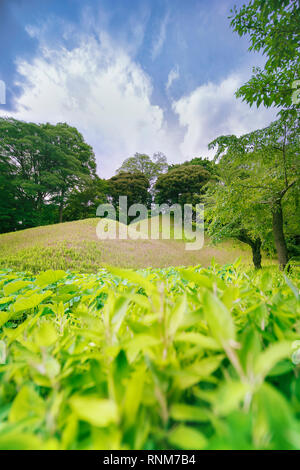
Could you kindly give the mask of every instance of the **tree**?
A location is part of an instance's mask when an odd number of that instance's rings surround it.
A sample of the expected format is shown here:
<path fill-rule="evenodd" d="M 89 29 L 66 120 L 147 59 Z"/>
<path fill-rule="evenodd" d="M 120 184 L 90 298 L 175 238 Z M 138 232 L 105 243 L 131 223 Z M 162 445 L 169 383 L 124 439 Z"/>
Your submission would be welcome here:
<path fill-rule="evenodd" d="M 41 129 L 37 124 L 31 123 L 27 123 L 10 118 L 0 118 L 0 150 L 2 159 L 6 159 L 13 171 L 15 188 L 15 208 L 18 215 L 16 222 L 23 228 L 38 225 L 40 221 L 42 203 L 49 194 L 49 190 L 47 177 L 44 178 L 44 172 L 50 173 L 51 169 L 51 164 L 45 151 L 45 136 Z"/>
<path fill-rule="evenodd" d="M 160 204 L 166 203 L 171 205 L 176 203 L 183 204 L 195 204 L 199 202 L 201 196 L 204 192 L 204 187 L 210 178 L 210 173 L 202 167 L 198 165 L 184 165 L 184 164 L 159 176 L 155 185 L 155 189 L 156 193 L 155 198 L 156 202 Z"/>
<path fill-rule="evenodd" d="M 119 209 L 119 196 L 127 196 L 127 206 L 129 207 L 134 204 L 143 204 L 149 209 L 151 205 L 151 196 L 149 192 L 150 185 L 149 180 L 145 175 L 140 172 L 133 173 L 125 172 L 121 172 L 108 180 L 108 195 L 112 202 L 118 213 Z"/>
<path fill-rule="evenodd" d="M 15 184 L 15 169 L 8 159 L 5 155 L 0 155 L 0 193 L 2 196 L 0 199 L 0 233 L 8 232 L 13 231 L 17 223 L 17 216 L 18 218 L 16 203 L 17 196 Z"/>
<path fill-rule="evenodd" d="M 182 166 L 183 165 L 198 165 L 202 167 L 213 175 L 217 170 L 215 162 L 207 158 L 197 157 L 192 158 L 192 159 L 179 164 L 172 164 L 167 167 L 169 171 Z"/>
<path fill-rule="evenodd" d="M 122 165 L 117 171 L 117 173 L 125 172 L 130 173 L 137 173 L 139 172 L 143 174 L 149 179 L 150 183 L 153 183 L 160 173 L 166 172 L 168 167 L 167 162 L 165 155 L 160 152 L 154 154 L 152 160 L 148 155 L 144 154 L 137 153 L 132 157 L 125 160 Z"/>
<path fill-rule="evenodd" d="M 81 186 L 87 179 L 95 174 L 96 165 L 95 158 L 92 148 L 85 143 L 82 136 L 76 129 L 64 124 L 57 125 L 28 123 L 10 118 L 0 118 L 0 154 L 3 162 L 7 161 L 12 171 L 14 188 L 14 205 L 16 216 L 14 229 L 30 227 L 46 223 L 48 215 L 53 223 L 53 214 L 58 204 L 59 208 L 59 220 L 62 221 L 64 204 L 71 191 Z"/>
<path fill-rule="evenodd" d="M 241 98 L 251 105 L 255 103 L 259 106 L 262 102 L 266 107 L 273 106 L 288 108 L 292 106 L 293 83 L 300 78 L 299 44 L 300 40 L 300 9 L 299 0 L 251 0 L 247 5 L 243 5 L 239 11 L 235 6 L 231 13 L 231 26 L 240 36 L 249 35 L 251 44 L 248 50 L 261 51 L 268 57 L 263 69 L 258 67 L 253 69 L 253 75 L 250 80 L 237 91 L 236 96 Z"/>
<path fill-rule="evenodd" d="M 82 136 L 76 128 L 71 127 L 65 123 L 59 123 L 54 126 L 48 123 L 41 126 L 46 133 L 47 142 L 49 150 L 50 159 L 53 163 L 52 173 L 48 175 L 48 183 L 51 188 L 52 195 L 52 200 L 56 201 L 59 205 L 59 222 L 63 222 L 63 211 L 67 198 L 73 189 L 82 189 L 91 176 L 95 176 L 96 168 L 95 156 L 91 146 L 87 145 Z"/>
<path fill-rule="evenodd" d="M 108 185 L 106 181 L 101 179 L 97 176 L 88 180 L 81 189 L 74 189 L 69 196 L 66 202 L 65 215 L 65 220 L 79 220 L 97 216 L 96 215 L 96 211 L 98 206 L 107 202 Z"/>
<path fill-rule="evenodd" d="M 245 204 L 250 202 L 255 205 L 264 205 L 269 208 L 269 212 L 272 218 L 272 229 L 274 241 L 278 256 L 279 264 L 282 270 L 288 262 L 288 254 L 286 240 L 284 232 L 283 202 L 290 193 L 292 188 L 299 188 L 299 124 L 298 119 L 291 115 L 287 117 L 282 117 L 267 127 L 239 137 L 233 136 L 221 136 L 209 144 L 209 148 L 217 148 L 216 159 L 224 166 L 230 167 L 235 179 L 235 190 L 240 197 L 241 213 Z"/>
<path fill-rule="evenodd" d="M 243 178 L 243 174 L 237 176 L 234 166 L 221 162 L 219 166 L 219 174 L 217 179 L 210 181 L 205 199 L 205 216 L 207 231 L 213 242 L 216 243 L 229 239 L 236 239 L 250 246 L 252 253 L 253 263 L 256 269 L 261 269 L 261 247 L 269 248 L 269 244 L 271 228 L 270 214 L 265 205 L 257 204 L 253 203 L 252 199 L 246 197 L 241 199 L 241 195 L 239 183 L 239 178 Z"/>

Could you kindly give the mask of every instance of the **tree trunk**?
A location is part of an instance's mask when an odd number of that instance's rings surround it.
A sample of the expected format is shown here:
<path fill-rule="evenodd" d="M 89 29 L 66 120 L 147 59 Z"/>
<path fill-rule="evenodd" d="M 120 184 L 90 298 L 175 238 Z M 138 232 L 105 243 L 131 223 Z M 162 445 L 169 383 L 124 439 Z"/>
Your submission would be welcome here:
<path fill-rule="evenodd" d="M 288 261 L 288 252 L 284 233 L 283 228 L 283 217 L 282 210 L 281 201 L 278 201 L 272 210 L 272 215 L 273 219 L 272 221 L 273 229 L 273 233 L 275 245 L 277 251 L 279 267 L 282 271 L 284 269 Z"/>
<path fill-rule="evenodd" d="M 62 223 L 63 221 L 63 204 L 61 201 L 59 208 L 59 223 Z"/>
<path fill-rule="evenodd" d="M 251 247 L 253 263 L 255 267 L 255 269 L 261 269 L 261 239 L 258 237 L 254 240 L 249 236 L 245 230 L 241 230 L 239 235 L 237 238 L 244 243 L 248 244 Z"/>
<path fill-rule="evenodd" d="M 262 260 L 261 253 L 261 242 L 260 238 L 258 238 L 250 245 L 252 250 L 252 257 L 255 268 L 256 269 L 261 269 L 261 258 Z"/>

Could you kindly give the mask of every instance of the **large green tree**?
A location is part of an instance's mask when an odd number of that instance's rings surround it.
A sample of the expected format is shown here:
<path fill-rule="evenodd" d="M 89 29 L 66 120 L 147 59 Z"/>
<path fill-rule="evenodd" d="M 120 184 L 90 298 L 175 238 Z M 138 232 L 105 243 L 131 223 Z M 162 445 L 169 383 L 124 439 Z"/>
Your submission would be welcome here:
<path fill-rule="evenodd" d="M 150 185 L 149 179 L 141 172 L 132 173 L 126 172 L 121 172 L 114 176 L 107 181 L 108 185 L 108 197 L 109 199 L 116 209 L 116 212 L 119 213 L 119 196 L 127 196 L 127 208 L 135 204 L 144 204 L 149 210 L 151 206 L 151 195 L 149 191 Z M 127 222 L 129 222 L 131 218 L 127 218 Z"/>
<path fill-rule="evenodd" d="M 204 187 L 212 175 L 200 165 L 182 165 L 172 169 L 166 173 L 159 176 L 155 185 L 155 200 L 158 204 L 162 204 L 166 203 L 171 205 L 176 203 L 183 204 L 188 204 L 186 203 L 195 204 L 200 202 L 201 196 L 204 192 Z"/>
<path fill-rule="evenodd" d="M 137 153 L 132 157 L 125 160 L 122 165 L 117 171 L 117 173 L 125 172 L 126 173 L 137 173 L 139 172 L 143 174 L 148 178 L 151 184 L 158 176 L 158 175 L 167 171 L 168 167 L 166 156 L 162 152 L 158 152 L 153 155 L 152 160 L 148 155 L 144 154 Z"/>
<path fill-rule="evenodd" d="M 217 170 L 217 166 L 213 160 L 209 160 L 208 158 L 199 157 L 195 157 L 190 160 L 185 161 L 184 163 L 170 164 L 168 167 L 168 171 L 178 168 L 182 167 L 182 165 L 198 165 L 202 167 L 213 175 L 214 174 L 215 174 Z"/>
<path fill-rule="evenodd" d="M 299 52 L 300 36 L 300 7 L 299 0 L 253 0 L 239 8 L 235 7 L 231 12 L 231 27 L 241 36 L 247 35 L 250 39 L 250 45 L 249 50 L 261 52 L 266 56 L 266 62 L 263 68 L 253 68 L 253 74 L 249 81 L 237 91 L 237 96 L 242 98 L 251 105 L 255 103 L 259 106 L 262 102 L 266 107 L 273 106 L 286 108 L 292 106 L 292 96 L 296 91 L 294 82 L 300 79 L 300 56 Z"/>
<path fill-rule="evenodd" d="M 231 190 L 237 193 L 238 197 L 239 214 L 247 216 L 249 202 L 252 206 L 262 205 L 266 207 L 271 218 L 272 229 L 275 246 L 277 251 L 279 264 L 281 268 L 285 267 L 289 259 L 285 233 L 285 222 L 289 223 L 290 215 L 287 211 L 284 215 L 284 206 L 293 191 L 299 192 L 300 178 L 299 153 L 299 120 L 291 115 L 288 117 L 282 117 L 267 127 L 239 137 L 233 136 L 221 136 L 209 144 L 209 148 L 217 148 L 216 160 L 220 161 L 220 167 L 230 169 L 233 185 Z M 264 216 L 257 219 L 262 227 L 265 222 L 266 218 Z M 224 192 L 224 198 L 228 197 Z"/>
<path fill-rule="evenodd" d="M 14 177 L 15 193 L 15 209 L 17 213 L 17 218 L 21 228 L 37 225 L 41 222 L 41 210 L 44 201 L 50 193 L 47 177 L 51 170 L 51 163 L 45 150 L 45 135 L 38 124 L 24 122 L 9 118 L 0 118 L 0 150 L 2 159 L 6 159 L 13 171 Z"/>
<path fill-rule="evenodd" d="M 30 227 L 47 223 L 55 222 L 53 215 L 59 206 L 59 220 L 62 221 L 64 204 L 70 192 L 84 184 L 85 180 L 94 175 L 96 167 L 95 157 L 91 147 L 85 143 L 83 137 L 76 129 L 64 124 L 57 125 L 28 123 L 10 118 L 0 118 L 0 152 L 2 164 L 9 168 L 9 175 L 6 179 L 7 183 L 12 179 L 12 185 L 10 195 L 13 190 L 13 209 L 15 222 L 13 229 Z M 0 205 L 6 204 L 2 201 Z M 5 216 L 7 221 L 7 210 Z"/>
<path fill-rule="evenodd" d="M 207 192 L 205 196 L 205 217 L 207 232 L 213 242 L 218 243 L 228 239 L 236 239 L 250 246 L 252 253 L 253 263 L 256 269 L 261 268 L 261 263 L 262 257 L 261 252 L 261 248 L 270 249 L 271 236 L 271 216 L 266 206 L 255 202 L 245 194 L 245 187 L 241 193 L 240 183 L 244 181 L 244 173 L 236 170 L 235 166 L 221 161 L 218 167 L 218 177 L 209 183 Z"/>
<path fill-rule="evenodd" d="M 10 162 L 7 156 L 3 155 L 0 155 L 0 192 L 1 196 L 0 201 L 0 233 L 8 232 L 14 230 L 18 222 L 17 217 L 18 219 L 17 207 L 16 203 L 17 199 L 17 193 L 16 189 L 15 180 L 16 169 Z"/>
<path fill-rule="evenodd" d="M 88 179 L 82 187 L 71 192 L 66 202 L 65 215 L 65 220 L 78 220 L 95 217 L 98 205 L 106 203 L 107 201 L 108 183 L 97 176 Z"/>
<path fill-rule="evenodd" d="M 51 173 L 48 176 L 48 184 L 51 189 L 52 200 L 58 203 L 59 207 L 59 222 L 63 222 L 63 212 L 65 204 L 71 192 L 75 189 L 79 190 L 83 189 L 90 176 L 94 177 L 96 173 L 96 165 L 95 156 L 92 147 L 87 144 L 78 130 L 65 123 L 60 123 L 55 125 L 47 124 L 41 126 L 46 135 L 47 143 L 47 148 L 52 165 Z"/>

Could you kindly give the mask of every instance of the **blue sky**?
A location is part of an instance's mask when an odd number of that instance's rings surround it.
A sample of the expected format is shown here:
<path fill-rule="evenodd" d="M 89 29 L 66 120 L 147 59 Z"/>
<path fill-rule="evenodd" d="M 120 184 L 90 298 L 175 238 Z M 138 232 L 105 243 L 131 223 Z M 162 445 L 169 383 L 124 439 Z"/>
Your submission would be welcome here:
<path fill-rule="evenodd" d="M 126 158 L 137 152 L 152 154 L 157 151 L 165 152 L 169 162 L 179 162 L 197 156 L 213 156 L 207 149 L 207 144 L 218 135 L 233 133 L 240 134 L 266 125 L 275 118 L 276 111 L 263 108 L 252 108 L 234 97 L 235 90 L 250 77 L 252 67 L 265 63 L 261 55 L 248 52 L 248 41 L 232 32 L 228 17 L 234 4 L 238 6 L 245 2 L 237 0 L 0 0 L 0 80 L 5 81 L 7 92 L 6 105 L 0 105 L 0 115 L 11 115 L 19 119 L 37 122 L 66 122 L 77 127 L 95 150 L 99 176 L 110 177 Z"/>

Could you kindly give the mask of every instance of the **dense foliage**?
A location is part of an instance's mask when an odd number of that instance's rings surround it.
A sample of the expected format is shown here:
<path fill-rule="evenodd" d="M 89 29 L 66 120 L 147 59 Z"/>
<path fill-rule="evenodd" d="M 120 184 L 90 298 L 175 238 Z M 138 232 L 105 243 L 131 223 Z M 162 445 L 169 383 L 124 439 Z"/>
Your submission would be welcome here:
<path fill-rule="evenodd" d="M 300 92 L 294 87 L 300 78 L 300 56 L 299 52 L 300 36 L 300 7 L 299 0 L 252 0 L 247 4 L 243 5 L 239 10 L 235 8 L 231 13 L 231 27 L 241 36 L 247 35 L 250 39 L 250 45 L 249 50 L 260 51 L 266 56 L 266 62 L 263 69 L 258 67 L 253 70 L 253 75 L 249 81 L 238 90 L 237 96 L 242 98 L 251 105 L 255 103 L 258 107 L 261 103 L 268 107 L 272 105 L 285 108 L 294 107 L 292 97 Z"/>
<path fill-rule="evenodd" d="M 175 168 L 171 169 L 166 173 L 159 176 L 155 185 L 155 199 L 158 204 L 195 204 L 200 202 L 200 197 L 204 191 L 204 187 L 212 175 L 200 165 L 187 165 L 183 164 Z"/>
<path fill-rule="evenodd" d="M 186 162 L 173 164 L 168 165 L 168 169 L 169 171 L 184 166 L 195 165 L 199 165 L 213 175 L 217 170 L 216 165 L 214 161 L 207 158 L 197 157 L 195 157 L 190 160 L 184 161 Z"/>
<path fill-rule="evenodd" d="M 25 228 L 48 223 L 54 223 L 63 218 L 63 211 L 68 197 L 73 190 L 79 189 L 95 176 L 96 165 L 95 158 L 92 148 L 84 142 L 82 135 L 74 128 L 62 123 L 56 125 L 27 123 L 10 118 L 0 118 L 0 167 L 1 171 L 0 184 L 1 193 L 6 195 L 0 199 L 0 232 L 12 231 L 18 228 Z"/>
<path fill-rule="evenodd" d="M 64 220 L 69 221 L 86 219 L 95 217 L 98 205 L 107 203 L 108 184 L 106 180 L 100 179 L 96 174 L 92 179 L 88 179 L 86 183 L 82 185 L 80 189 L 74 189 L 70 194 L 66 203 L 66 207 L 64 213 Z"/>
<path fill-rule="evenodd" d="M 300 208 L 298 199 L 300 180 L 299 152 L 300 148 L 299 133 L 299 121 L 292 114 L 281 118 L 266 127 L 238 137 L 234 136 L 221 136 L 210 143 L 210 148 L 216 148 L 216 160 L 220 162 L 218 166 L 218 181 L 211 188 L 210 194 L 212 207 L 209 212 L 211 221 L 209 232 L 217 240 L 230 236 L 246 240 L 254 248 L 255 240 L 259 240 L 259 250 L 262 243 L 268 245 L 273 241 L 276 248 L 280 266 L 285 267 L 289 258 L 286 236 L 297 241 L 299 236 L 300 218 Z"/>
<path fill-rule="evenodd" d="M 143 173 L 152 184 L 159 174 L 163 173 L 167 170 L 168 166 L 166 157 L 162 152 L 158 152 L 154 154 L 152 160 L 148 155 L 144 154 L 137 153 L 132 157 L 125 159 L 121 167 L 117 171 L 117 173 L 125 172 L 126 173 Z"/>
<path fill-rule="evenodd" d="M 35 276 L 29 273 L 20 274 L 1 270 L 0 278 L 0 449 L 38 449 L 52 448 L 65 449 L 256 449 L 294 449 L 300 447 L 300 399 L 299 351 L 296 347 L 300 336 L 299 280 L 295 274 L 287 278 L 277 272 L 243 273 L 236 264 L 221 268 L 216 264 L 207 269 L 201 268 L 131 271 L 109 268 L 94 275 L 83 275 L 51 270 Z"/>
<path fill-rule="evenodd" d="M 118 216 L 121 209 L 119 206 L 119 199 L 122 195 L 127 197 L 127 208 L 135 204 L 141 204 L 150 209 L 152 197 L 149 191 L 150 187 L 150 182 L 148 177 L 141 172 L 130 173 L 122 171 L 108 180 L 108 198 L 115 208 Z M 127 217 L 127 213 L 123 216 L 125 224 L 130 221 L 130 217 Z"/>

